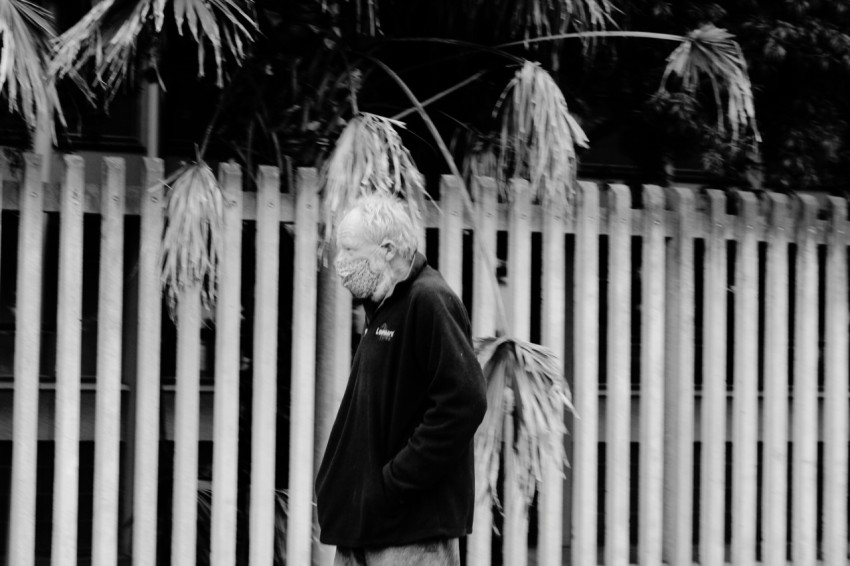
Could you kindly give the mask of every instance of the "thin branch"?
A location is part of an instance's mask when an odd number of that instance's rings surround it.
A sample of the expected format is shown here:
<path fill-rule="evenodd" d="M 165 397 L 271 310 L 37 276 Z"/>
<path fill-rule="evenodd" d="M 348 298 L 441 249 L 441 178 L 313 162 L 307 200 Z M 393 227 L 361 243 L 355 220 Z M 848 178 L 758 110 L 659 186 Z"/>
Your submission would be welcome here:
<path fill-rule="evenodd" d="M 421 102 L 423 107 L 427 106 L 439 100 L 483 76 L 487 71 L 483 70 L 446 89 Z M 416 111 L 418 109 L 414 106 L 391 117 L 394 120 L 399 120 Z"/>

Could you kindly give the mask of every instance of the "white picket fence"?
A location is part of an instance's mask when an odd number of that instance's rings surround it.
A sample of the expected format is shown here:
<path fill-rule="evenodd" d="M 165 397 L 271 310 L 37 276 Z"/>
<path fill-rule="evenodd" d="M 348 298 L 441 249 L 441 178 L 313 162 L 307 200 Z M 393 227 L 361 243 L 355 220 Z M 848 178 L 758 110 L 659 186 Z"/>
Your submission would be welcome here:
<path fill-rule="evenodd" d="M 463 209 L 456 178 L 442 177 L 439 207 L 427 210 L 426 225 L 438 231 L 438 267 L 452 287 L 470 298 L 474 333 L 482 337 L 496 331 L 495 293 L 503 292 L 513 335 L 528 340 L 535 334 L 565 362 L 580 419 L 568 418 L 570 467 L 565 473 L 548 461 L 530 522 L 506 471 L 501 551 L 491 557 L 494 513 L 486 504 L 477 507 L 474 533 L 466 542 L 466 564 L 547 565 L 778 564 L 839 566 L 848 564 L 848 443 L 850 382 L 848 366 L 848 225 L 846 200 L 711 190 L 605 187 L 582 181 L 576 207 L 569 212 L 532 202 L 526 182 L 514 181 L 514 201 L 500 204 L 492 179 L 475 180 L 475 213 Z M 174 405 L 166 407 L 160 373 L 162 305 L 158 266 L 163 220 L 162 161 L 145 159 L 142 187 L 126 186 L 123 159 L 104 158 L 102 183 L 85 185 L 82 158 L 67 155 L 63 186 L 41 186 L 37 157 L 27 156 L 23 183 L 0 183 L 0 202 L 7 215 L 19 213 L 13 381 L 0 394 L 14 397 L 11 414 L 0 415 L 0 439 L 13 441 L 6 565 L 33 566 L 50 554 L 52 565 L 88 564 L 78 549 L 80 425 L 94 418 L 94 494 L 90 564 L 112 566 L 121 562 L 120 517 L 133 517 L 129 564 L 154 566 L 162 552 L 159 503 L 161 423 L 166 421 L 174 447 L 170 563 L 196 563 L 199 430 L 212 427 L 213 465 L 210 561 L 217 565 L 237 564 L 238 445 L 240 404 L 251 404 L 250 565 L 273 565 L 275 549 L 275 486 L 279 327 L 292 327 L 289 417 L 287 564 L 332 563 L 332 550 L 314 542 L 311 481 L 347 378 L 352 324 L 351 299 L 317 257 L 319 202 L 315 170 L 298 170 L 295 193 L 282 193 L 276 168 L 259 167 L 256 192 L 242 192 L 242 173 L 236 165 L 221 165 L 219 176 L 226 195 L 225 238 L 215 322 L 213 411 L 200 381 L 202 312 L 198 292 L 184 292 L 179 303 Z M 97 374 L 94 414 L 81 400 L 81 307 L 83 299 L 83 214 L 100 215 Z M 46 211 L 58 213 L 60 222 L 56 341 L 55 411 L 47 417 L 39 396 L 51 387 L 40 376 Z M 48 422 L 55 447 L 51 549 L 36 548 L 36 487 L 39 426 Z M 243 279 L 253 282 L 252 399 L 240 399 Z M 139 215 L 137 290 L 125 289 L 125 219 Z M 498 291 L 487 266 L 495 265 L 500 232 L 507 233 L 507 283 Z M 292 320 L 278 320 L 280 279 L 285 267 L 292 276 Z M 293 266 L 279 265 L 282 223 L 294 230 Z M 243 240 L 255 242 L 256 266 L 249 278 L 242 265 Z M 123 378 L 122 355 L 132 349 L 138 362 L 132 387 Z M 127 300 L 136 301 L 133 320 L 122 319 Z M 133 345 L 122 342 L 127 325 L 134 325 Z M 128 399 L 132 421 L 121 435 Z M 465 231 L 482 244 L 464 245 Z"/>

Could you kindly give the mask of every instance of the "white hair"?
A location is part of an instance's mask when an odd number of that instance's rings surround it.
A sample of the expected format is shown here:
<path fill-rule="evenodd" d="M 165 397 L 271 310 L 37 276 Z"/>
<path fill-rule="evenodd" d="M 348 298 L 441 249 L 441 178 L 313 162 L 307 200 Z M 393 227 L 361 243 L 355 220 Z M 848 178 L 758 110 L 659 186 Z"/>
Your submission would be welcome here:
<path fill-rule="evenodd" d="M 418 247 L 418 237 L 416 227 L 401 200 L 391 195 L 379 193 L 374 193 L 357 198 L 348 212 L 358 210 L 361 215 L 361 225 L 364 235 L 378 243 L 389 241 L 394 244 L 400 255 L 406 259 L 412 258 Z"/>

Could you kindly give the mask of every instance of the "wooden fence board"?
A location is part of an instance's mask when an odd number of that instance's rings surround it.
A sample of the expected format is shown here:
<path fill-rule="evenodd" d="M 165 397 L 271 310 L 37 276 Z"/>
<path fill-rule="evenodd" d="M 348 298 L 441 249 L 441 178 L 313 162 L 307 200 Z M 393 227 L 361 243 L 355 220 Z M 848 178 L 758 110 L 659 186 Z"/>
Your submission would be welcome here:
<path fill-rule="evenodd" d="M 121 431 L 122 337 L 124 205 L 125 163 L 121 158 L 104 158 L 104 180 L 101 196 L 100 265 L 99 280 L 97 358 L 97 391 L 95 415 L 95 452 L 92 560 L 94 566 L 114 565 L 117 561 L 119 466 Z"/>
<path fill-rule="evenodd" d="M 315 380 L 317 273 L 317 226 L 319 218 L 318 211 L 318 184 L 314 169 L 299 169 L 296 200 L 296 227 L 293 294 L 293 308 L 290 448 L 289 457 L 289 502 L 287 526 L 287 564 L 310 564 L 311 555 L 313 474 L 313 448 Z"/>
<path fill-rule="evenodd" d="M 694 242 L 691 231 L 695 220 L 694 193 L 688 189 L 674 189 L 671 193 L 671 205 L 675 214 L 672 225 L 666 287 L 667 317 L 665 324 L 666 338 L 665 381 L 665 467 L 664 558 L 670 564 L 689 564 L 693 557 L 693 489 L 694 475 L 693 471 L 695 403 L 694 398 L 695 357 L 694 353 L 695 315 Z"/>
<path fill-rule="evenodd" d="M 817 552 L 817 517 L 816 513 L 817 493 L 818 355 L 818 262 L 813 223 L 817 213 L 817 203 L 812 195 L 799 195 L 796 236 L 797 247 L 794 325 L 794 343 L 792 423 L 792 556 L 795 566 L 814 566 Z"/>
<path fill-rule="evenodd" d="M 280 212 L 279 172 L 273 167 L 259 167 L 257 196 L 256 255 L 256 272 L 253 363 L 253 400 L 250 511 L 250 564 L 269 565 L 273 561 L 275 537 L 275 466 L 276 462 L 278 310 L 279 275 Z"/>
<path fill-rule="evenodd" d="M 496 204 L 496 188 L 494 180 L 490 178 L 479 178 L 473 186 L 476 211 L 476 226 L 474 236 L 472 331 L 475 337 L 492 336 L 496 329 L 496 292 L 494 283 L 496 259 L 496 229 L 497 225 Z M 476 463 L 476 504 L 474 512 L 474 532 L 468 537 L 467 552 L 467 563 L 471 566 L 486 566 L 491 563 L 492 511 L 489 497 L 485 495 L 483 478 L 487 475 Z"/>
<path fill-rule="evenodd" d="M 577 417 L 574 425 L 573 480 L 573 536 L 572 553 L 573 565 L 596 564 L 598 507 L 597 494 L 598 390 L 599 294 L 598 271 L 600 214 L 598 189 L 595 183 L 581 182 L 578 198 L 578 209 L 576 214 L 575 287 L 575 355 L 574 394 Z"/>
<path fill-rule="evenodd" d="M 161 159 L 146 158 L 144 162 L 143 181 L 147 191 L 140 203 L 140 236 L 138 290 L 138 322 L 135 443 L 133 502 L 133 566 L 155 566 L 157 558 L 157 515 L 159 484 L 159 443 L 161 330 L 162 304 L 160 276 L 160 259 L 164 221 L 164 188 L 162 184 L 164 164 Z"/>
<path fill-rule="evenodd" d="M 236 547 L 238 475 L 240 385 L 241 353 L 240 349 L 242 269 L 242 184 L 241 169 L 233 164 L 222 164 L 219 168 L 219 182 L 223 192 L 223 247 L 218 268 L 219 283 L 216 307 L 215 382 L 213 429 L 212 523 L 210 533 L 210 565 L 215 566 L 228 566 L 236 563 Z"/>
<path fill-rule="evenodd" d="M 848 331 L 847 218 L 847 205 L 845 199 L 829 196 L 830 222 L 826 263 L 826 306 L 824 413 L 823 439 L 824 443 L 824 469 L 823 556 L 825 566 L 847 565 L 848 552 L 848 510 L 847 506 L 848 490 L 848 427 L 850 423 L 850 409 L 848 405 Z"/>
<path fill-rule="evenodd" d="M 440 207 L 442 211 L 441 224 L 439 235 L 439 271 L 449 285 L 458 295 L 462 297 L 463 259 L 463 229 L 464 207 L 460 192 L 464 190 L 460 183 L 452 175 L 443 175 L 440 184 Z"/>
<path fill-rule="evenodd" d="M 704 315 L 703 350 L 702 360 L 703 366 L 702 397 L 700 503 L 700 563 L 705 566 L 720 566 L 724 564 L 724 518 L 725 494 L 727 393 L 726 388 L 726 341 L 727 267 L 725 195 L 719 190 L 707 190 L 707 221 L 709 225 L 705 246 L 703 311 Z"/>
<path fill-rule="evenodd" d="M 79 482 L 79 454 L 82 311 L 82 288 L 83 224 L 82 201 L 84 162 L 80 156 L 65 156 L 65 180 L 61 197 L 59 249 L 59 273 L 57 307 L 56 382 L 55 415 L 54 499 L 51 562 L 55 565 L 75 566 L 77 554 L 78 490 Z"/>
<path fill-rule="evenodd" d="M 752 192 L 738 191 L 736 195 L 739 205 L 736 234 L 737 248 L 735 263 L 734 302 L 734 372 L 733 425 L 732 530 L 732 562 L 741 566 L 752 566 L 756 561 L 757 475 L 758 434 L 758 254 L 755 233 L 756 210 L 757 200 Z"/>
<path fill-rule="evenodd" d="M 510 334 L 519 340 L 530 341 L 531 287 L 530 283 L 531 263 L 531 226 L 529 221 L 531 196 L 528 182 L 524 180 L 511 180 L 512 201 L 509 215 L 508 270 L 508 317 Z M 511 469 L 506 459 L 505 478 L 503 554 L 505 562 L 517 566 L 525 566 L 528 561 L 527 543 L 528 537 L 528 506 L 524 499 L 515 470 Z M 504 450 L 512 449 L 514 434 L 511 419 L 506 419 Z"/>
<path fill-rule="evenodd" d="M 605 564 L 611 566 L 623 566 L 629 563 L 629 526 L 631 406 L 631 333 L 632 273 L 631 194 L 629 188 L 623 185 L 612 185 L 609 192 L 608 241 L 608 287 L 606 379 L 606 396 L 605 479 Z"/>
<path fill-rule="evenodd" d="M 789 402 L 788 375 L 788 357 L 789 337 L 788 333 L 789 293 L 788 241 L 790 224 L 787 196 L 768 192 L 769 218 L 765 279 L 764 388 L 764 430 L 763 434 L 762 503 L 763 530 L 762 561 L 766 564 L 782 564 L 786 563 L 787 511 L 788 431 Z"/>
<path fill-rule="evenodd" d="M 15 541 L 9 547 L 9 564 L 28 566 L 34 565 L 39 389 L 39 369 L 44 233 L 43 203 L 44 195 L 40 174 L 41 158 L 27 153 L 24 184 L 22 188 L 19 226 L 14 371 L 14 383 L 12 447 L 11 493 L 9 520 L 9 541 Z"/>
<path fill-rule="evenodd" d="M 641 377 L 639 476 L 639 491 L 638 516 L 639 530 L 638 551 L 640 564 L 648 566 L 661 565 L 663 520 L 663 469 L 664 411 L 658 408 L 664 406 L 664 351 L 665 291 L 665 203 L 662 188 L 655 186 L 644 186 L 644 207 L 645 213 L 642 244 L 641 351 L 640 373 Z"/>
<path fill-rule="evenodd" d="M 566 209 L 563 204 L 547 202 L 544 206 L 542 234 L 542 245 L 541 312 L 541 343 L 559 359 L 563 369 L 565 362 L 566 319 L 566 290 L 565 277 L 566 263 L 565 240 Z M 543 481 L 539 496 L 539 510 L 538 565 L 543 566 L 562 566 L 562 546 L 564 474 L 563 462 L 545 456 L 542 463 L 543 471 Z M 554 440 L 563 445 L 563 437 Z"/>

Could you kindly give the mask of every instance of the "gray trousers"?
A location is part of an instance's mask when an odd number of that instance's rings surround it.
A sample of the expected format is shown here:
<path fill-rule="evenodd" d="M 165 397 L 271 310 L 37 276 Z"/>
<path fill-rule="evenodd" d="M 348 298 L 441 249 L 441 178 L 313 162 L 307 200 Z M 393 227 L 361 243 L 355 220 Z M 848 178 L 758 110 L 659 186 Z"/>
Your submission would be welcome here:
<path fill-rule="evenodd" d="M 335 554 L 334 566 L 460 566 L 459 543 L 458 538 L 452 538 L 402 546 L 372 549 L 338 547 Z"/>

